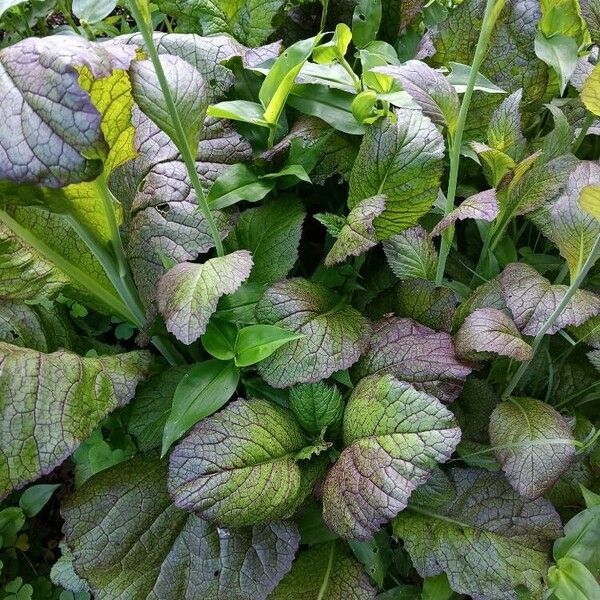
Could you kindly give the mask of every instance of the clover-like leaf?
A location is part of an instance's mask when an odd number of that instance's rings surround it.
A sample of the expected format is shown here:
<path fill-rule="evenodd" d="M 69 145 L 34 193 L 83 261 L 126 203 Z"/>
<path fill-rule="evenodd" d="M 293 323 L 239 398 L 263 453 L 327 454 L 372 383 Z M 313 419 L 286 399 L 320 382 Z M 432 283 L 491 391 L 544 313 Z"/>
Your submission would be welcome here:
<path fill-rule="evenodd" d="M 268 600 L 313 600 L 317 598 L 321 600 L 375 600 L 376 592 L 362 566 L 338 540 L 327 543 L 315 545 L 301 552 L 295 561 L 290 572 L 285 576 L 279 585 L 271 595 Z"/>
<path fill-rule="evenodd" d="M 374 222 L 379 239 L 387 238 L 417 224 L 418 220 L 429 210 L 436 198 L 442 173 L 442 159 L 444 155 L 444 143 L 442 135 L 428 117 L 418 110 L 400 108 L 395 111 L 395 120 L 388 118 L 380 120 L 369 127 L 363 139 L 351 173 L 348 205 L 351 210 L 364 199 L 383 194 L 387 196 L 385 211 Z"/>
<path fill-rule="evenodd" d="M 563 298 L 567 290 L 567 285 L 553 285 L 532 267 L 523 263 L 511 263 L 505 267 L 499 278 L 505 301 L 513 316 L 514 321 L 521 332 L 527 335 L 537 335 L 544 323 L 557 307 Z M 579 289 L 572 297 L 567 305 L 546 333 L 552 334 L 569 325 L 573 326 L 582 324 L 593 316 L 600 314 L 600 297 L 589 291 Z"/>
<path fill-rule="evenodd" d="M 399 82 L 402 87 L 419 105 L 422 109 L 424 114 L 430 118 L 434 123 L 447 127 L 451 134 L 455 132 L 459 110 L 459 98 L 457 93 L 446 77 L 440 72 L 433 69 L 423 62 L 416 60 L 408 60 L 400 66 L 390 65 L 372 68 L 372 71 L 388 75 Z"/>
<path fill-rule="evenodd" d="M 524 498 L 533 499 L 537 498 L 547 491 L 574 463 L 576 450 L 572 431 L 567 421 L 557 410 L 542 401 L 530 398 L 511 398 L 495 407 L 490 419 L 489 430 L 491 446 L 496 447 L 495 454 L 509 482 Z"/>
<path fill-rule="evenodd" d="M 237 290 L 248 277 L 252 268 L 252 257 L 248 251 L 240 250 L 222 257 L 215 257 L 202 264 L 182 263 L 169 270 L 159 281 L 158 296 L 158 305 L 168 330 L 185 344 L 190 344 L 199 338 L 205 331 L 211 315 L 216 309 L 220 297 L 226 294 L 230 294 Z"/>
<path fill-rule="evenodd" d="M 308 443 L 291 412 L 266 400 L 240 400 L 231 403 L 220 412 L 200 422 L 183 441 L 178 444 L 171 454 L 169 476 L 169 491 L 177 506 L 223 526 L 237 528 L 291 516 L 310 491 L 321 470 L 321 463 L 296 462 L 295 457 Z"/>
<path fill-rule="evenodd" d="M 375 218 L 381 215 L 385 207 L 386 196 L 376 196 L 359 202 L 349 213 L 340 231 L 337 239 L 325 259 L 325 266 L 332 266 L 342 262 L 351 256 L 359 256 L 377 244 L 375 228 L 373 223 Z"/>
<path fill-rule="evenodd" d="M 333 292 L 320 285 L 300 278 L 280 281 L 268 289 L 256 307 L 256 315 L 259 322 L 276 325 L 303 335 L 303 338 L 293 341 L 279 349 L 258 365 L 259 374 L 272 386 L 277 388 L 288 387 L 296 383 L 312 383 L 328 377 L 336 371 L 347 369 L 355 363 L 366 350 L 371 329 L 369 321 Z"/>
<path fill-rule="evenodd" d="M 438 256 L 434 246 L 426 230 L 422 226 L 417 225 L 391 237 L 383 242 L 383 246 L 385 254 L 391 269 L 399 279 L 435 279 Z"/>
<path fill-rule="evenodd" d="M 495 190 L 491 189 L 473 195 L 465 199 L 458 207 L 442 218 L 431 232 L 432 237 L 439 235 L 449 227 L 453 226 L 457 220 L 474 219 L 490 222 L 494 220 L 498 215 L 499 209 Z"/>
<path fill-rule="evenodd" d="M 310 384 L 298 384 L 292 387 L 290 391 L 289 401 L 290 407 L 303 429 L 310 435 L 314 437 L 319 436 L 329 428 L 338 429 L 341 424 L 344 411 L 344 404 L 342 396 L 337 387 L 328 385 L 324 381 Z"/>
<path fill-rule="evenodd" d="M 64 461 L 97 426 L 101 419 L 114 409 L 127 403 L 133 397 L 137 383 L 147 375 L 150 357 L 144 352 L 133 352 L 93 358 L 83 358 L 66 350 L 48 354 L 0 342 L 0 417 L 0 497 L 49 472 Z"/>
<path fill-rule="evenodd" d="M 362 379 L 353 390 L 344 414 L 343 435 L 346 447 L 328 474 L 323 487 L 323 513 L 326 524 L 340 536 L 348 539 L 367 540 L 375 534 L 382 524 L 390 520 L 405 508 L 414 489 L 426 482 L 436 464 L 449 459 L 460 439 L 460 432 L 453 414 L 435 398 L 390 375 L 374 375 Z"/>
<path fill-rule="evenodd" d="M 480 599 L 516 600 L 518 596 L 514 589 L 520 585 L 528 589 L 534 599 L 541 599 L 547 569 L 550 563 L 549 552 L 552 541 L 562 534 L 561 520 L 550 502 L 542 498 L 532 501 L 521 498 L 510 486 L 501 473 L 493 473 L 477 469 L 453 469 L 449 474 L 454 493 L 452 498 L 439 507 L 414 503 L 394 520 L 394 532 L 402 540 L 412 559 L 413 565 L 423 578 L 446 572 L 452 590 Z"/>
<path fill-rule="evenodd" d="M 101 473 L 89 480 L 63 505 L 64 529 L 66 540 L 73 553 L 75 571 L 88 582 L 95 598 L 102 600 L 144 600 L 148 598 L 187 598 L 191 600 L 264 600 L 290 567 L 299 543 L 299 536 L 294 525 L 282 522 L 260 525 L 248 530 L 230 531 L 218 528 L 204 520 L 176 508 L 167 494 L 167 464 L 153 454 L 141 455 Z"/>
<path fill-rule="evenodd" d="M 533 353 L 530 345 L 522 339 L 520 333 L 511 318 L 503 311 L 493 308 L 482 308 L 476 310 L 467 317 L 456 334 L 454 341 L 458 354 L 464 358 L 477 360 L 494 354 L 504 356 L 521 361 L 527 361 L 533 359 Z"/>
<path fill-rule="evenodd" d="M 444 332 L 437 332 L 410 319 L 404 318 L 390 317 L 375 323 L 369 349 L 353 370 L 353 378 L 361 378 L 371 374 L 391 374 L 401 381 L 409 382 L 418 390 L 424 391 L 446 402 L 450 402 L 458 396 L 462 387 L 462 383 L 473 369 L 469 364 L 460 360 L 456 355 L 451 336 Z"/>

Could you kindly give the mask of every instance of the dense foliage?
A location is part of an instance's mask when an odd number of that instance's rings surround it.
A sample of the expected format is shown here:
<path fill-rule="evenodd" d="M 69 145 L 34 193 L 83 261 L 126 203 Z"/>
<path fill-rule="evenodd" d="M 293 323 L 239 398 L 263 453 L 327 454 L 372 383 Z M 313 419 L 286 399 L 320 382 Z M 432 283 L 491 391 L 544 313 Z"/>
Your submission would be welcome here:
<path fill-rule="evenodd" d="M 598 600 L 600 596 L 600 232 L 600 6 L 597 0 L 174 0 L 0 1 L 0 598 L 54 600 L 414 600 Z"/>

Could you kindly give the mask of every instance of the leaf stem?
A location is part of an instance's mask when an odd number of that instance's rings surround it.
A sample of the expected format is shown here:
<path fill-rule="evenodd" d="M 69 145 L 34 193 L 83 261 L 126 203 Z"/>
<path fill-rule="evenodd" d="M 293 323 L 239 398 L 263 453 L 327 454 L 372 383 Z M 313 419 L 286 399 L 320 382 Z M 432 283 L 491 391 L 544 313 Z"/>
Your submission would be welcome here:
<path fill-rule="evenodd" d="M 322 13 L 320 23 L 320 31 L 323 31 L 325 27 L 327 18 L 329 0 L 321 0 L 322 8 Z"/>
<path fill-rule="evenodd" d="M 506 0 L 487 0 L 480 33 L 475 52 L 468 81 L 461 104 L 455 134 L 448 137 L 450 150 L 450 169 L 444 216 L 448 215 L 454 208 L 460 161 L 460 154 L 465 126 L 476 81 L 479 70 L 487 52 L 493 30 L 499 15 L 505 4 Z M 450 227 L 443 233 L 440 248 L 436 276 L 436 284 L 440 285 L 444 276 L 445 266 L 452 242 L 455 228 Z"/>
<path fill-rule="evenodd" d="M 578 273 L 569 286 L 563 298 L 556 308 L 544 323 L 531 344 L 532 352 L 534 356 L 541 343 L 546 332 L 551 328 L 566 307 L 573 296 L 578 290 L 587 274 L 597 260 L 600 255 L 600 235 L 596 240 L 590 253 Z M 511 395 L 526 371 L 531 360 L 520 364 L 518 369 L 513 376 L 501 397 L 504 399 Z"/>
<path fill-rule="evenodd" d="M 224 256 L 223 246 L 217 226 L 210 209 L 196 170 L 195 161 L 188 143 L 186 135 L 156 48 L 154 44 L 153 35 L 147 2 L 143 0 L 130 0 L 129 5 L 133 16 L 137 24 L 144 41 L 146 50 L 155 70 L 168 111 L 175 130 L 175 136 L 173 140 L 183 159 L 193 188 L 196 195 L 199 207 L 207 223 L 209 231 L 213 239 L 218 256 Z M 139 5 L 145 2 L 144 6 Z"/>

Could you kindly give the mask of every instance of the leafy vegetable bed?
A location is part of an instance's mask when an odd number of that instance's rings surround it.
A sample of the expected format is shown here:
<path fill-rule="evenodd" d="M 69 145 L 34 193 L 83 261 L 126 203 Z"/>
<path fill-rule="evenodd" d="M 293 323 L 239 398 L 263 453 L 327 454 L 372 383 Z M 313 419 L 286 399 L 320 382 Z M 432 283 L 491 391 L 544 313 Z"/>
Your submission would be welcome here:
<path fill-rule="evenodd" d="M 600 6 L 597 0 L 242 0 L 0 1 L 0 599 L 121 600 L 451 600 L 598 600 L 600 596 L 600 266 Z"/>

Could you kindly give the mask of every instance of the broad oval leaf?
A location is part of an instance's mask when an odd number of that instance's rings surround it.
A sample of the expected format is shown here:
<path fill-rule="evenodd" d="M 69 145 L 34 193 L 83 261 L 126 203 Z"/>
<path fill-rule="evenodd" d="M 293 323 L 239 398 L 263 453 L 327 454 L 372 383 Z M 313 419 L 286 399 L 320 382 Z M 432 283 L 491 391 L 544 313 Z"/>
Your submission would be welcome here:
<path fill-rule="evenodd" d="M 511 263 L 505 267 L 499 278 L 504 298 L 516 324 L 525 335 L 537 335 L 543 324 L 557 307 L 567 291 L 567 285 L 553 285 L 532 267 L 523 263 Z M 547 334 L 552 334 L 569 325 L 580 325 L 592 317 L 600 313 L 600 297 L 586 290 L 577 290 L 565 308 L 547 332 Z"/>
<path fill-rule="evenodd" d="M 331 600 L 374 600 L 376 596 L 376 590 L 371 584 L 362 566 L 338 540 L 327 543 L 315 545 L 299 554 L 290 571 L 271 595 L 269 600 Z"/>
<path fill-rule="evenodd" d="M 169 497 L 166 488 L 167 464 L 152 454 L 142 455 L 103 472 L 88 481 L 63 504 L 64 531 L 68 545 L 72 550 L 75 569 L 89 584 L 95 598 L 102 600 L 145 600 L 149 598 L 185 598 L 192 600 L 264 600 L 290 567 L 299 543 L 299 537 L 295 526 L 283 522 L 257 526 L 250 530 L 230 531 L 218 528 L 204 520 L 176 508 Z"/>
<path fill-rule="evenodd" d="M 431 207 L 437 197 L 442 171 L 442 161 L 444 154 L 444 144 L 443 137 L 432 122 L 419 110 L 400 108 L 394 112 L 395 121 L 389 118 L 382 119 L 369 127 L 364 137 L 350 176 L 350 186 L 348 204 L 350 210 L 366 198 L 383 194 L 387 196 L 385 211 L 374 222 L 379 239 L 385 239 L 414 225 Z"/>
<path fill-rule="evenodd" d="M 328 474 L 323 487 L 323 501 L 324 519 L 327 525 L 340 536 L 347 539 L 364 540 L 370 539 L 382 525 L 404 509 L 413 490 L 428 480 L 436 463 L 448 460 L 459 442 L 461 433 L 453 414 L 435 398 L 390 375 L 374 375 L 361 380 L 354 389 L 345 410 L 343 430 L 345 449 Z"/>
<path fill-rule="evenodd" d="M 560 517 L 549 501 L 542 498 L 532 501 L 523 499 L 513 490 L 500 473 L 493 473 L 477 469 L 454 469 L 449 473 L 453 491 L 452 497 L 439 506 L 420 504 L 411 505 L 394 520 L 394 533 L 402 539 L 416 569 L 423 578 L 445 572 L 453 590 L 479 599 L 517 600 L 516 587 L 523 584 L 534 598 L 541 599 L 547 569 L 550 565 L 549 552 L 551 541 L 562 534 Z"/>
<path fill-rule="evenodd" d="M 495 407 L 490 419 L 489 430 L 491 446 L 496 448 L 495 453 L 509 482 L 524 498 L 535 499 L 544 493 L 574 464 L 576 452 L 575 440 L 570 426 L 565 418 L 552 407 L 538 400 L 530 398 L 511 398 Z"/>
<path fill-rule="evenodd" d="M 158 307 L 165 321 L 167 329 L 185 344 L 190 344 L 197 340 L 205 331 L 211 315 L 215 312 L 220 297 L 226 294 L 230 294 L 237 290 L 250 274 L 253 264 L 251 254 L 245 250 L 240 250 L 222 257 L 215 257 L 202 264 L 182 263 L 169 270 L 159 281 L 158 296 Z"/>
<path fill-rule="evenodd" d="M 472 360 L 485 359 L 490 353 L 508 357 L 520 361 L 527 361 L 533 359 L 533 353 L 530 345 L 522 339 L 512 319 L 501 310 L 493 308 L 482 308 L 476 310 L 467 317 L 456 334 L 454 341 L 459 355 Z"/>
<path fill-rule="evenodd" d="M 200 422 L 192 431 L 173 451 L 170 458 L 169 491 L 177 506 L 225 527 L 242 527 L 290 516 L 309 493 L 320 470 L 305 461 L 299 463 L 295 461 L 296 454 L 308 443 L 290 412 L 266 400 L 240 400 L 231 403 L 219 413 Z"/>
<path fill-rule="evenodd" d="M 437 332 L 410 319 L 391 317 L 377 322 L 374 326 L 369 349 L 353 370 L 353 378 L 360 378 L 372 374 L 392 374 L 399 380 L 410 383 L 418 390 L 424 391 L 446 402 L 451 402 L 459 395 L 464 380 L 473 369 L 470 365 L 460 360 L 456 355 L 451 336 L 444 332 Z"/>
<path fill-rule="evenodd" d="M 336 371 L 343 370 L 353 365 L 366 350 L 371 329 L 367 319 L 333 292 L 322 286 L 300 278 L 280 281 L 268 289 L 256 308 L 256 315 L 259 322 L 276 325 L 305 336 L 284 346 L 258 365 L 259 374 L 273 387 L 288 387 L 296 383 L 312 383 L 326 378 Z"/>
<path fill-rule="evenodd" d="M 64 461 L 93 431 L 103 417 L 116 408 L 125 404 L 133 398 L 136 386 L 148 373 L 150 357 L 146 352 L 132 352 L 94 358 L 84 358 L 68 351 L 60 351 L 48 354 L 0 342 L 0 405 L 0 497 L 49 472 Z"/>
<path fill-rule="evenodd" d="M 434 280 L 435 278 L 438 257 L 434 246 L 426 230 L 422 226 L 417 225 L 391 237 L 383 242 L 383 248 L 390 267 L 398 279 L 415 279 Z"/>

